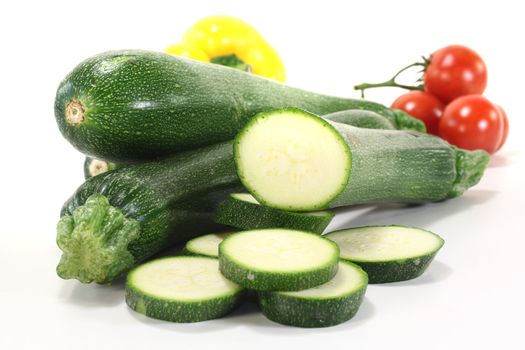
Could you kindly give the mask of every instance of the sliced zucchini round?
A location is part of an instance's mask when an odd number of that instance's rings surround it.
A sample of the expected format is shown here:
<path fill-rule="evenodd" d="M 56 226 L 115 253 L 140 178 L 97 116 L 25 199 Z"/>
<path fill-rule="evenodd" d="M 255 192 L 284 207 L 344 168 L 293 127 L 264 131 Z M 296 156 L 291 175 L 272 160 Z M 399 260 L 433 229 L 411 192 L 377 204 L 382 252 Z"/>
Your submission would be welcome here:
<path fill-rule="evenodd" d="M 415 278 L 421 275 L 427 268 L 444 242 L 442 238 L 431 232 L 419 228 L 391 225 L 393 226 L 371 226 L 346 229 L 329 233 L 325 237 L 337 243 L 340 248 L 341 259 L 347 260 L 359 265 L 368 273 L 369 283 L 381 283 L 401 281 Z"/>
<path fill-rule="evenodd" d="M 234 234 L 225 239 L 219 246 L 219 264 L 220 270 L 227 278 L 244 287 L 256 290 L 267 290 L 294 291 L 310 288 L 327 282 L 337 273 L 339 250 L 334 242 L 313 234 L 301 231 L 284 229 L 263 229 L 259 230 L 244 231 Z"/>
<path fill-rule="evenodd" d="M 294 292 L 270 292 L 266 291 L 258 293 L 260 307 L 265 316 L 271 320 L 282 324 L 308 328 L 333 326 L 351 319 L 357 312 L 362 302 L 368 283 L 367 274 L 358 266 L 350 262 L 340 261 L 337 274 L 329 281 L 317 287 Z"/>
<path fill-rule="evenodd" d="M 238 303 L 241 297 L 242 291 L 241 287 L 225 278 L 219 272 L 217 259 L 202 257 L 179 256 L 163 258 L 151 261 L 135 268 L 128 274 L 126 284 L 126 302 L 128 306 L 137 312 L 153 318 L 175 322 L 197 322 L 217 318 L 229 313 Z"/>
<path fill-rule="evenodd" d="M 189 255 L 204 256 L 218 258 L 218 249 L 220 243 L 227 237 L 234 232 L 225 232 L 221 233 L 217 233 L 209 234 L 197 237 L 187 242 L 184 248 L 184 253 Z"/>
<path fill-rule="evenodd" d="M 350 149 L 342 135 L 326 120 L 295 108 L 290 108 L 259 113 L 256 117 L 251 119 L 237 136 L 234 145 L 235 160 L 239 176 L 243 184 L 248 190 L 261 204 L 285 210 L 298 211 L 309 211 L 324 208 L 344 190 L 348 182 L 352 160 Z"/>
<path fill-rule="evenodd" d="M 274 228 L 286 228 L 306 231 L 321 234 L 333 218 L 335 213 L 328 211 L 319 211 L 302 213 L 286 211 L 272 208 L 259 204 L 255 198 L 247 193 L 234 193 L 225 201 L 220 206 L 216 211 L 215 222 L 247 230 L 255 229 Z"/>

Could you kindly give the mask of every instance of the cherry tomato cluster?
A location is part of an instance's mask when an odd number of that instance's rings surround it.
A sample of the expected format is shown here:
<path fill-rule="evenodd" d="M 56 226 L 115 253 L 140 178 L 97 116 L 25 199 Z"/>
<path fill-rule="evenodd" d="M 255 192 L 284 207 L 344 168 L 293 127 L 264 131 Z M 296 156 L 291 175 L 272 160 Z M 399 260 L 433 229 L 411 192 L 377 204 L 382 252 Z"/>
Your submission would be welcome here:
<path fill-rule="evenodd" d="M 494 153 L 502 147 L 506 140 L 508 132 L 508 119 L 504 110 L 499 106 L 492 103 L 482 95 L 487 84 L 487 71 L 485 63 L 479 55 L 471 49 L 463 46 L 454 45 L 442 48 L 433 53 L 425 62 L 413 64 L 403 69 L 390 80 L 380 84 L 363 84 L 355 88 L 362 90 L 373 87 L 386 86 L 395 86 L 415 90 L 402 95 L 393 102 L 391 108 L 402 110 L 425 123 L 428 132 L 439 136 L 458 147 L 471 150 L 478 149 L 483 149 L 490 153 Z M 424 66 L 423 85 L 409 86 L 397 84 L 395 79 L 399 73 L 412 66 Z"/>

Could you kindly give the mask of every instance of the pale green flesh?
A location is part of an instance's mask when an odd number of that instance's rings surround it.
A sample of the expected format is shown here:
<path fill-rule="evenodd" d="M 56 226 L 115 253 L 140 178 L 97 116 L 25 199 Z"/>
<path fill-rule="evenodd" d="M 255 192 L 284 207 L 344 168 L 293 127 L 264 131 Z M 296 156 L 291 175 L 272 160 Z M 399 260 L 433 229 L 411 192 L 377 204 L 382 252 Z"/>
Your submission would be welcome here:
<path fill-rule="evenodd" d="M 196 254 L 206 255 L 212 257 L 218 257 L 218 249 L 219 245 L 225 238 L 229 236 L 233 232 L 226 232 L 228 233 L 210 234 L 206 235 L 195 238 L 191 240 L 186 243 L 186 249 L 190 252 Z"/>
<path fill-rule="evenodd" d="M 204 257 L 173 257 L 169 258 L 160 259 L 144 264 L 132 271 L 128 277 L 128 283 L 141 292 L 154 298 L 163 299 L 173 301 L 196 301 L 216 298 L 231 295 L 242 289 L 236 284 L 223 277 L 219 270 L 218 260 Z"/>
<path fill-rule="evenodd" d="M 434 253 L 443 245 L 443 240 L 438 236 L 430 232 L 416 228 L 395 226 L 372 226 L 338 231 L 325 236 L 339 245 L 341 258 L 353 261 L 370 262 L 376 262 L 398 260 L 413 258 Z"/>
<path fill-rule="evenodd" d="M 319 286 L 304 290 L 292 292 L 278 292 L 278 293 L 294 297 L 312 299 L 322 299 L 335 298 L 349 295 L 356 291 L 360 290 L 363 286 L 367 284 L 367 275 L 362 269 L 355 265 L 344 262 L 339 262 L 337 273 L 331 280 Z"/>
<path fill-rule="evenodd" d="M 337 248 L 321 237 L 300 231 L 281 229 L 267 229 L 261 230 L 244 231 L 231 236 L 222 245 L 223 252 L 239 264 L 253 270 L 273 272 L 294 272 L 307 271 L 328 265 L 338 256 Z"/>
<path fill-rule="evenodd" d="M 321 207 L 339 194 L 347 184 L 350 170 L 351 160 L 349 148 L 338 132 L 324 120 L 297 110 L 283 110 L 258 117 L 239 135 L 236 154 L 241 180 L 256 198 L 264 198 L 264 203 L 271 203 L 273 207 L 292 210 Z M 299 208 L 296 203 L 302 203 Z"/>
<path fill-rule="evenodd" d="M 233 198 L 250 203 L 254 204 L 261 205 L 253 196 L 248 193 L 236 193 L 231 195 Z M 321 216 L 328 215 L 326 214 L 330 212 L 324 211 L 315 211 L 311 212 L 307 212 L 303 213 L 304 215 Z"/>

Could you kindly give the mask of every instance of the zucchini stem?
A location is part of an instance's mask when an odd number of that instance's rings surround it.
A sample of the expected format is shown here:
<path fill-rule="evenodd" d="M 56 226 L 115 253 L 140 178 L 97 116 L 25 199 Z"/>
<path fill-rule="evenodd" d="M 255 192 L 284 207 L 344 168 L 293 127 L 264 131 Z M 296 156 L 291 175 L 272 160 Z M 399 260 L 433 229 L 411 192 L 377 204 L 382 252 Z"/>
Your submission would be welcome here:
<path fill-rule="evenodd" d="M 449 198 L 460 196 L 469 188 L 473 186 L 479 182 L 490 159 L 490 155 L 486 152 L 482 150 L 469 151 L 454 147 L 456 154 L 456 179 L 448 195 Z"/>
<path fill-rule="evenodd" d="M 100 194 L 92 194 L 84 204 L 73 211 L 72 215 L 64 215 L 59 221 L 57 227 L 57 243 L 63 254 L 57 268 L 57 274 L 64 279 L 77 279 L 84 283 L 108 283 L 133 266 L 135 262 L 133 255 L 127 249 L 129 243 L 137 237 L 140 231 L 140 227 L 137 221 L 133 219 L 125 218 L 120 210 L 110 205 L 106 197 Z"/>
<path fill-rule="evenodd" d="M 409 65 L 403 68 L 396 73 L 393 77 L 386 81 L 379 83 L 364 83 L 354 86 L 355 90 L 361 90 L 361 98 L 365 98 L 364 91 L 368 89 L 382 87 L 395 87 L 402 88 L 408 90 L 415 90 L 424 91 L 424 86 L 420 83 L 417 85 L 410 85 L 400 84 L 396 82 L 397 77 L 402 73 L 407 70 L 413 67 L 419 66 L 423 66 L 423 70 L 419 73 L 423 73 L 430 60 L 424 57 L 423 58 L 423 62 L 416 62 Z M 416 81 L 421 82 L 422 78 L 420 78 Z"/>

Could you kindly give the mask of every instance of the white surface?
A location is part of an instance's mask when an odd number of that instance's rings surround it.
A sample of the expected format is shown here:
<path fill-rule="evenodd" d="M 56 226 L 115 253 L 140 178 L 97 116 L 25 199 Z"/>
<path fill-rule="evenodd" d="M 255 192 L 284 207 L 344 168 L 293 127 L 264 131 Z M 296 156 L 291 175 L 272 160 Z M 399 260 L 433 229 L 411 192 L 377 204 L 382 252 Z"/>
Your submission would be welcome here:
<path fill-rule="evenodd" d="M 45 1 L 16 1 L 0 3 L 0 87 L 2 123 L 0 127 L 1 177 L 0 281 L 0 349 L 172 349 L 229 348 L 316 349 L 334 347 L 351 349 L 523 349 L 525 245 L 524 214 L 524 160 L 523 65 L 524 49 L 522 37 L 525 30 L 519 1 L 475 2 L 445 1 L 433 3 L 394 1 L 377 2 L 323 1 L 312 5 L 296 2 L 187 1 L 89 1 L 82 4 L 69 1 L 60 5 Z M 341 211 L 330 228 L 393 223 L 420 226 L 440 234 L 447 242 L 428 271 L 420 278 L 410 282 L 370 286 L 363 307 L 352 321 L 333 328 L 304 330 L 281 326 L 268 321 L 249 304 L 224 319 L 195 324 L 178 325 L 151 320 L 129 311 L 124 304 L 122 285 L 107 287 L 60 280 L 53 271 L 60 255 L 54 239 L 59 207 L 81 182 L 83 157 L 62 138 L 54 122 L 53 103 L 56 85 L 80 60 L 103 50 L 126 48 L 161 49 L 181 36 L 184 29 L 201 16 L 219 13 L 237 15 L 256 26 L 284 57 L 290 84 L 323 92 L 357 97 L 350 87 L 358 82 L 383 80 L 404 64 L 449 43 L 463 43 L 478 50 L 488 65 L 490 81 L 485 95 L 504 106 L 510 118 L 511 130 L 508 144 L 493 160 L 481 183 L 459 199 L 417 207 L 361 207 Z M 388 105 L 401 90 L 372 91 L 367 96 Z"/>

